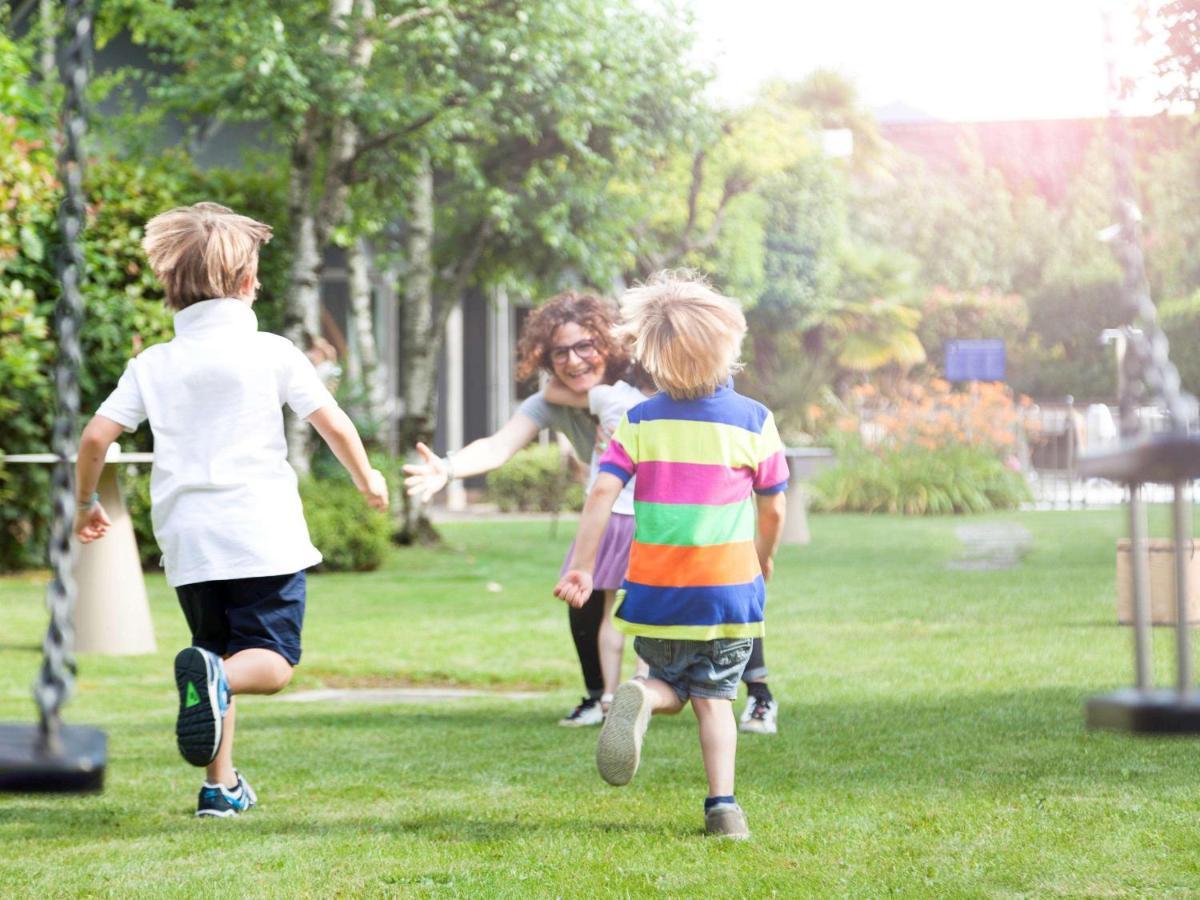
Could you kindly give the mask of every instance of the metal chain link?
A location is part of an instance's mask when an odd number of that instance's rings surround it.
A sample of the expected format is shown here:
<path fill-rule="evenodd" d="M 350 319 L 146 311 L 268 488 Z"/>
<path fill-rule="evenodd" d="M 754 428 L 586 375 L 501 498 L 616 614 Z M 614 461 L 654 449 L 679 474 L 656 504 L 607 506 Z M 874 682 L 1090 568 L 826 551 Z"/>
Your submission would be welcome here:
<path fill-rule="evenodd" d="M 1105 38 L 1108 45 L 1109 133 L 1117 202 L 1117 233 L 1112 242 L 1114 253 L 1124 272 L 1121 296 L 1128 324 L 1138 327 L 1127 329 L 1127 346 L 1122 365 L 1121 428 L 1123 436 L 1132 437 L 1141 430 L 1136 407 L 1145 402 L 1160 404 L 1168 411 L 1173 431 L 1186 431 L 1190 407 L 1194 407 L 1194 400 L 1182 390 L 1179 372 L 1169 358 L 1169 342 L 1158 321 L 1156 307 L 1151 299 L 1140 238 L 1141 214 L 1137 206 L 1133 169 L 1132 140 L 1121 109 L 1121 97 L 1111 13 L 1105 15 Z"/>
<path fill-rule="evenodd" d="M 50 622 L 43 646 L 43 662 L 33 695 L 40 712 L 40 727 L 43 749 L 53 753 L 61 752 L 61 709 L 73 689 L 75 666 L 72 615 L 76 592 L 73 570 L 75 554 L 71 539 L 76 504 L 73 482 L 73 457 L 80 402 L 79 379 L 81 364 L 80 332 L 83 318 L 83 302 L 80 287 L 85 265 L 82 241 L 86 215 L 86 201 L 83 189 L 85 154 L 83 143 L 87 126 L 85 105 L 92 45 L 92 13 L 88 0 L 69 0 L 67 7 L 68 41 L 59 68 L 65 88 L 59 173 L 65 192 L 58 216 L 64 244 L 58 267 L 62 290 L 55 312 L 59 351 L 55 367 L 55 380 L 59 405 L 53 433 L 53 451 L 58 457 L 53 478 L 54 517 L 49 552 L 53 577 L 46 591 Z"/>

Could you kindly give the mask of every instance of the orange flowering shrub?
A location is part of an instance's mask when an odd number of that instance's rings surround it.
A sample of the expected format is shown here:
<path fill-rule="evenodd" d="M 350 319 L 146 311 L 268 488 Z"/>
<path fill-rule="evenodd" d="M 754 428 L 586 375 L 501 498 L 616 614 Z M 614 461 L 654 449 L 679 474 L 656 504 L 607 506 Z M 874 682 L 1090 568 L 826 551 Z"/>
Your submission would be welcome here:
<path fill-rule="evenodd" d="M 1005 385 L 977 383 L 955 391 L 947 381 L 935 379 L 925 383 L 904 382 L 883 394 L 870 383 L 854 388 L 829 425 L 825 440 L 835 448 L 838 464 L 813 478 L 815 510 L 895 513 L 913 515 L 976 513 L 1014 508 L 1029 498 L 1016 453 L 1019 427 L 1029 400 L 1015 397 Z"/>
<path fill-rule="evenodd" d="M 954 390 L 949 382 L 935 378 L 926 383 L 906 382 L 896 387 L 887 397 L 871 384 L 860 385 L 851 391 L 844 414 L 837 421 L 838 430 L 857 433 L 867 448 L 890 449 L 912 446 L 933 450 L 949 447 L 966 447 L 988 451 L 1003 459 L 1016 449 L 1019 426 L 1023 419 L 1023 410 L 1032 404 L 1027 397 L 1016 397 L 1005 384 L 974 382 L 960 390 Z"/>

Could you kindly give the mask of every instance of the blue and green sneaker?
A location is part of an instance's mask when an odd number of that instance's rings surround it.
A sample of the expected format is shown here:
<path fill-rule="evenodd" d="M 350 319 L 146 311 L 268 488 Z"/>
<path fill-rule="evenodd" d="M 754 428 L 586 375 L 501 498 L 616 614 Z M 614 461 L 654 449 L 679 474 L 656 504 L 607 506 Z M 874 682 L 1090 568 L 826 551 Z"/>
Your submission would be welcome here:
<path fill-rule="evenodd" d="M 254 803 L 242 788 L 242 783 L 239 778 L 239 786 L 232 791 L 222 785 L 205 783 L 199 793 L 196 817 L 233 817 L 250 808 Z"/>
<path fill-rule="evenodd" d="M 175 660 L 175 676 L 179 692 L 180 704 L 176 727 L 177 744 L 180 752 L 186 761 L 195 766 L 207 766 L 216 756 L 221 742 L 223 718 L 229 706 L 230 693 L 220 656 L 196 646 L 181 650 Z"/>
<path fill-rule="evenodd" d="M 237 769 L 233 769 L 238 781 L 234 788 L 228 788 L 221 784 L 211 784 L 206 782 L 202 787 L 198 796 L 197 817 L 233 817 L 252 808 L 257 804 L 257 797 L 253 789 Z"/>

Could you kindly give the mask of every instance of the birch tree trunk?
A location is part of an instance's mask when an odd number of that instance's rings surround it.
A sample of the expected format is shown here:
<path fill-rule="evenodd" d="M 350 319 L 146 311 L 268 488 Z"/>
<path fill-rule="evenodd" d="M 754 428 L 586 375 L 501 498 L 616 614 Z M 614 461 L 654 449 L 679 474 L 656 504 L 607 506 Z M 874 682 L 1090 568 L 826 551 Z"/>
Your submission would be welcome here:
<path fill-rule="evenodd" d="M 293 229 L 292 259 L 285 313 L 285 336 L 302 350 L 306 350 L 320 329 L 320 306 L 319 287 L 323 261 L 322 251 L 317 241 L 317 226 L 313 205 L 311 185 L 314 173 L 317 131 L 320 123 L 314 111 L 309 111 L 293 149 L 289 182 L 289 215 Z M 310 430 L 308 424 L 289 413 L 286 420 L 289 461 L 300 476 L 307 475 L 310 469 Z"/>
<path fill-rule="evenodd" d="M 309 108 L 292 150 L 289 186 L 289 215 L 293 230 L 293 255 L 285 317 L 285 335 L 304 351 L 320 333 L 320 282 L 329 235 L 344 216 L 352 164 L 359 145 L 359 131 L 347 113 L 330 119 L 322 107 Z M 366 71 L 374 54 L 375 38 L 364 24 L 375 17 L 374 0 L 357 0 L 360 24 L 348 42 L 344 36 L 346 23 L 355 10 L 356 0 L 331 0 L 329 20 L 335 38 L 330 43 L 329 53 L 346 58 L 356 74 L 348 87 L 348 97 L 355 100 L 364 89 Z M 287 433 L 289 461 L 302 477 L 310 471 L 311 430 L 306 423 L 288 415 Z M 315 182 L 319 157 L 324 157 L 324 172 L 318 192 Z M 328 133 L 327 143 L 322 147 L 321 140 Z"/>
<path fill-rule="evenodd" d="M 433 289 L 434 274 L 433 243 L 434 220 L 432 167 L 426 155 L 419 160 L 410 201 L 407 244 L 408 272 L 404 293 L 403 337 L 401 347 L 402 368 L 400 374 L 401 396 L 403 412 L 400 429 L 401 445 L 407 457 L 413 458 L 416 442 L 432 445 L 437 397 L 436 364 L 440 341 L 436 340 Z M 403 544 L 436 537 L 418 501 L 404 493 L 403 520 L 397 537 Z"/>
<path fill-rule="evenodd" d="M 366 416 L 380 430 L 386 425 L 385 374 L 381 370 L 375 336 L 375 322 L 369 273 L 370 263 L 364 239 L 358 239 L 347 249 L 347 261 L 349 276 L 349 297 L 353 320 L 352 339 L 355 350 L 351 377 L 357 379 L 364 389 L 364 401 Z"/>
<path fill-rule="evenodd" d="M 56 83 L 57 73 L 56 46 L 57 23 L 54 8 L 54 0 L 39 0 L 39 66 L 43 84 L 43 88 L 50 96 L 51 86 Z"/>

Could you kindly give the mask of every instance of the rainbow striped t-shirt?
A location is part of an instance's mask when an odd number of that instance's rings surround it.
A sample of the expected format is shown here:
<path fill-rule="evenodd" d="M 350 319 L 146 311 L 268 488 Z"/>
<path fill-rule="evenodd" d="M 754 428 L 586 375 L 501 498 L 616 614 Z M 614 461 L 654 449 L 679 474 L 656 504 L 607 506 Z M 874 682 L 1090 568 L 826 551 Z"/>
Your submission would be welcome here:
<path fill-rule="evenodd" d="M 622 632 L 641 636 L 697 640 L 762 636 L 765 588 L 755 548 L 756 512 L 752 493 L 771 494 L 787 488 L 788 468 L 773 417 L 767 408 L 726 386 L 701 399 L 679 401 L 662 392 L 630 409 L 614 434 L 598 468 L 625 481 L 637 474 L 634 499 L 636 525 L 628 572 L 613 620 Z"/>

